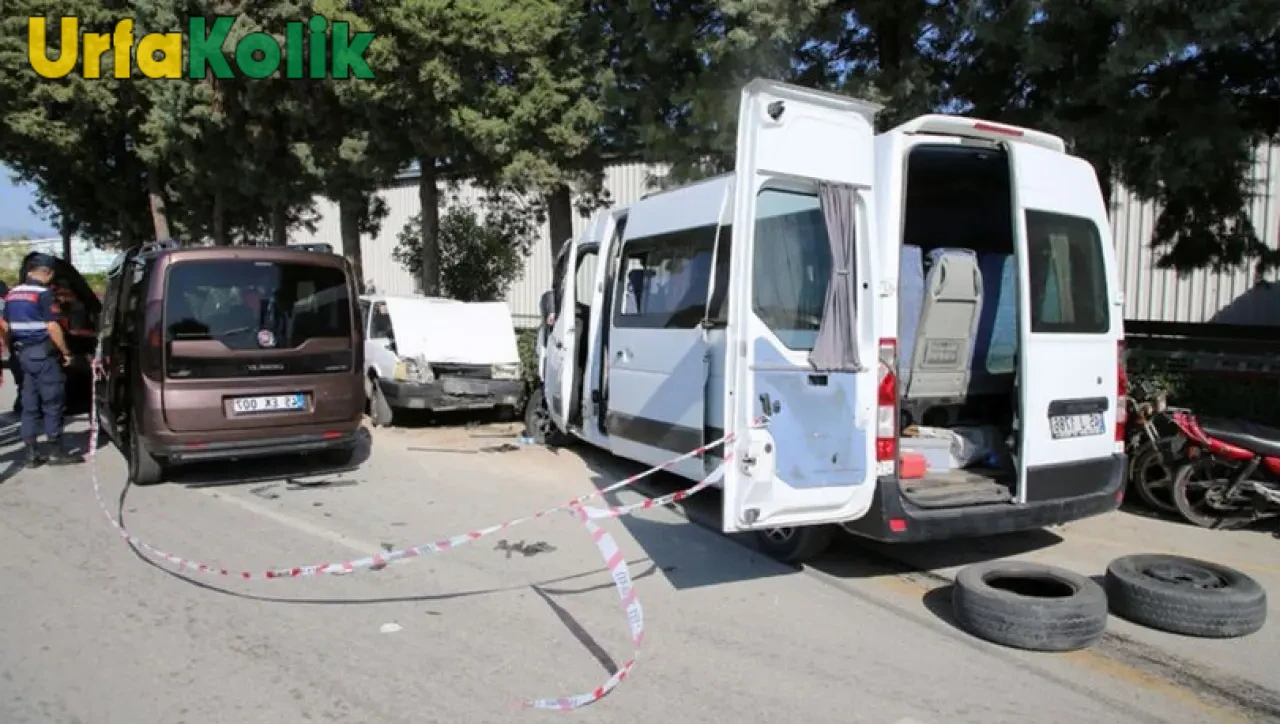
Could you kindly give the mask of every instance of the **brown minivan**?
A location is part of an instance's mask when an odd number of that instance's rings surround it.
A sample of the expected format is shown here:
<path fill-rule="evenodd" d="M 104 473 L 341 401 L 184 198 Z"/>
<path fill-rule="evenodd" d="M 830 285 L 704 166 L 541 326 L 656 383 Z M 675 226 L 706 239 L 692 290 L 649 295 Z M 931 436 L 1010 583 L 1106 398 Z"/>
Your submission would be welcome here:
<path fill-rule="evenodd" d="M 129 480 L 136 484 L 159 483 L 168 467 L 189 462 L 238 459 L 283 454 L 321 454 L 326 465 L 348 465 L 355 451 L 365 400 L 363 377 L 363 336 L 357 318 L 357 293 L 348 262 L 338 255 L 278 247 L 219 247 L 185 248 L 168 241 L 149 243 L 120 255 L 110 270 L 98 336 L 106 377 L 95 384 L 100 422 L 128 460 Z"/>

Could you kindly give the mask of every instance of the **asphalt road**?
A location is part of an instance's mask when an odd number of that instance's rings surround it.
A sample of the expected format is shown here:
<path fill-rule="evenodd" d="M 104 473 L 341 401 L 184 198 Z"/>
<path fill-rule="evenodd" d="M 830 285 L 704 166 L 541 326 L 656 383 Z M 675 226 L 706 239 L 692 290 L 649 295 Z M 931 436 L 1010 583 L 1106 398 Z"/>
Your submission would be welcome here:
<path fill-rule="evenodd" d="M 23 470 L 13 424 L 0 431 L 0 722 L 163 724 L 326 722 L 631 722 L 1103 722 L 1275 721 L 1280 718 L 1280 648 L 1271 627 L 1245 640 L 1205 643 L 1113 623 L 1104 642 L 1084 652 L 1048 656 L 1002 648 L 964 634 L 949 621 L 948 578 L 956 566 L 975 558 L 1007 554 L 1074 564 L 1085 573 L 1101 573 L 1107 556 L 1128 552 L 1125 541 L 1086 531 L 1071 549 L 1073 530 L 987 543 L 896 551 L 847 542 L 814 567 L 800 570 L 778 564 L 699 523 L 714 525 L 716 498 L 603 524 L 623 547 L 644 608 L 646 637 L 637 668 L 610 697 L 574 714 L 518 710 L 518 700 L 590 692 L 631 655 L 626 626 L 612 583 L 583 528 L 565 515 L 554 515 L 441 555 L 337 577 L 254 582 L 182 572 L 134 551 L 113 531 L 94 498 L 89 467 Z M 373 430 L 367 459 L 354 471 L 325 474 L 290 462 L 191 470 L 176 483 L 126 490 L 120 454 L 109 448 L 98 461 L 104 496 L 132 533 L 167 551 L 219 566 L 253 570 L 343 560 L 467 531 L 567 499 L 636 469 L 602 456 L 515 446 L 498 428 Z M 1269 534 L 1231 539 L 1232 555 L 1263 581 L 1280 581 Z M 0 409 L 7 408 L 13 387 L 6 375 Z M 611 502 L 639 500 L 627 492 Z"/>

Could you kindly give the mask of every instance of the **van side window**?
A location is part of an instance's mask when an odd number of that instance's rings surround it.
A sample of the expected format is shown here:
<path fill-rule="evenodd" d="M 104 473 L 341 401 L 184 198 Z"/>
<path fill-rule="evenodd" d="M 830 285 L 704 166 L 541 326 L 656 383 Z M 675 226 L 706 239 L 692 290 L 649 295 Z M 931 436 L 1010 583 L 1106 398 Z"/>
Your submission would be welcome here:
<path fill-rule="evenodd" d="M 720 228 L 714 274 L 714 287 L 711 292 L 708 319 L 712 322 L 719 325 L 728 324 L 728 294 L 730 279 L 729 275 L 732 244 L 732 225 L 725 225 Z"/>
<path fill-rule="evenodd" d="M 1031 299 L 1031 329 L 1032 333 L 1093 334 L 1107 333 L 1110 328 L 1110 307 L 1101 237 L 1094 223 L 1088 219 L 1029 209 L 1026 213 Z"/>
<path fill-rule="evenodd" d="M 617 327 L 685 329 L 695 328 L 704 316 L 711 273 L 712 249 L 716 226 L 708 225 L 624 242 L 617 281 L 614 322 Z"/>
<path fill-rule="evenodd" d="M 377 305 L 374 309 L 369 335 L 370 339 L 382 339 L 394 337 L 391 320 L 385 303 Z"/>
<path fill-rule="evenodd" d="M 790 350 L 811 350 L 815 344 L 824 311 L 824 304 L 831 271 L 831 254 L 825 220 L 816 194 L 764 188 L 758 195 L 753 261 L 752 310 Z"/>

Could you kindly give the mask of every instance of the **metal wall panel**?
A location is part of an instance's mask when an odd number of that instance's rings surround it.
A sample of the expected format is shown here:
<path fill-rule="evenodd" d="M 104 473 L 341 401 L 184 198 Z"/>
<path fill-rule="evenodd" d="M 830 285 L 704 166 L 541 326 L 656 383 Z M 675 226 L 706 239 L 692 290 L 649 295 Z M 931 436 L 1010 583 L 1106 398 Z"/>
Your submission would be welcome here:
<path fill-rule="evenodd" d="M 1153 203 L 1143 202 L 1123 188 L 1116 187 L 1111 210 L 1111 226 L 1125 298 L 1125 318 L 1144 321 L 1221 322 L 1239 324 L 1280 324 L 1280 284 L 1271 290 L 1257 284 L 1250 269 L 1224 272 L 1198 271 L 1180 278 L 1175 272 L 1158 268 L 1150 241 L 1157 210 Z M 379 292 L 394 294 L 414 294 L 417 282 L 391 257 L 399 231 L 418 208 L 417 187 L 410 182 L 382 191 L 390 212 L 377 236 L 365 236 L 362 246 L 366 280 Z M 1253 176 L 1257 195 L 1252 206 L 1252 220 L 1262 240 L 1272 248 L 1280 248 L 1280 143 L 1261 146 L 1256 153 Z M 551 286 L 551 248 L 545 223 L 531 249 L 523 276 L 512 285 L 507 297 L 517 324 L 523 327 L 537 324 L 539 296 Z M 631 204 L 654 189 L 653 179 L 666 171 L 665 167 L 626 162 L 607 168 L 605 185 L 612 204 Z M 341 250 L 337 205 L 321 198 L 316 206 L 321 215 L 315 233 L 301 232 L 292 240 L 326 242 Z M 468 184 L 444 188 L 445 207 L 457 202 L 477 202 L 482 194 Z M 575 215 L 573 226 L 575 237 L 586 226 L 590 215 Z"/>
<path fill-rule="evenodd" d="M 1117 188 L 1113 198 L 1111 224 L 1126 301 L 1125 319 L 1192 323 L 1211 322 L 1266 325 L 1280 324 L 1280 287 L 1270 288 L 1258 284 L 1251 269 L 1238 269 L 1221 272 L 1201 270 L 1180 277 L 1176 272 L 1157 267 L 1158 253 L 1151 248 L 1150 242 L 1158 210 L 1154 203 L 1142 201 L 1122 188 Z M 1261 240 L 1270 248 L 1280 248 L 1280 144 L 1273 143 L 1260 146 L 1255 153 L 1252 175 L 1255 197 L 1251 206 L 1251 219 Z"/>
<path fill-rule="evenodd" d="M 392 256 L 398 236 L 404 225 L 419 209 L 417 186 L 411 182 L 386 189 L 380 195 L 388 205 L 388 214 L 376 236 L 363 236 L 362 253 L 366 284 L 380 294 L 416 294 L 417 283 Z M 513 283 L 506 297 L 517 325 L 528 328 L 538 323 L 538 301 L 542 293 L 551 288 L 552 264 L 551 247 L 547 226 L 543 224 L 531 247 L 523 275 Z M 630 204 L 649 192 L 652 174 L 664 172 L 664 167 L 630 163 L 614 165 L 606 169 L 605 187 L 611 204 Z M 290 236 L 293 243 L 322 242 L 332 244 L 335 252 L 341 253 L 342 247 L 337 204 L 321 197 L 317 202 L 318 219 L 315 232 L 301 230 Z M 484 195 L 483 191 L 465 183 L 443 187 L 442 213 L 454 204 L 468 203 L 478 208 Z M 573 232 L 575 236 L 583 231 L 591 216 L 575 213 Z M 580 277 L 586 278 L 588 271 L 584 270 Z"/>

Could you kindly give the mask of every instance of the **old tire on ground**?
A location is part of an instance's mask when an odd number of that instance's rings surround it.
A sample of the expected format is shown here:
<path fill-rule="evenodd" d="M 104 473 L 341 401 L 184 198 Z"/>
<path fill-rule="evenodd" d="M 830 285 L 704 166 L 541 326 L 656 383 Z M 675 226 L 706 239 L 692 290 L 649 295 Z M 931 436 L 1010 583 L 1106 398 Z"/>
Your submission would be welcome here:
<path fill-rule="evenodd" d="M 526 435 L 538 444 L 554 447 L 564 447 L 571 441 L 570 437 L 558 429 L 551 417 L 546 404 L 543 390 L 539 387 L 533 390 L 526 403 L 524 414 L 524 420 L 526 431 Z"/>
<path fill-rule="evenodd" d="M 142 446 L 134 424 L 130 421 L 128 435 L 128 443 L 126 451 L 128 478 L 129 483 L 140 486 L 154 485 L 162 481 L 165 473 L 163 467 L 157 459 L 145 451 Z"/>
<path fill-rule="evenodd" d="M 755 533 L 756 541 L 761 551 L 773 558 L 786 563 L 800 563 L 821 555 L 831 545 L 837 528 L 831 525 L 816 525 L 812 526 L 789 527 L 760 530 Z"/>
<path fill-rule="evenodd" d="M 952 595 L 953 614 L 960 626 L 970 633 L 992 642 L 1020 649 L 1039 651 L 1072 651 L 1085 648 L 1096 642 L 1104 633 L 1108 617 L 1106 596 L 1102 587 L 1091 579 L 1068 570 L 1046 565 L 1014 561 L 993 561 L 965 567 L 956 577 Z"/>
<path fill-rule="evenodd" d="M 1174 633 L 1207 638 L 1239 637 L 1258 631 L 1265 623 L 1267 612 L 1266 592 L 1254 579 L 1239 571 L 1220 564 L 1172 555 L 1136 554 L 1115 559 L 1108 565 L 1105 581 L 1111 611 L 1118 616 L 1145 626 Z"/>
<path fill-rule="evenodd" d="M 365 383 L 369 402 L 369 413 L 372 424 L 376 427 L 385 427 L 392 424 L 394 415 L 393 410 L 381 389 L 376 378 L 371 378 Z"/>

